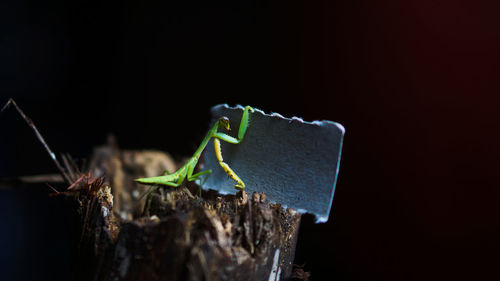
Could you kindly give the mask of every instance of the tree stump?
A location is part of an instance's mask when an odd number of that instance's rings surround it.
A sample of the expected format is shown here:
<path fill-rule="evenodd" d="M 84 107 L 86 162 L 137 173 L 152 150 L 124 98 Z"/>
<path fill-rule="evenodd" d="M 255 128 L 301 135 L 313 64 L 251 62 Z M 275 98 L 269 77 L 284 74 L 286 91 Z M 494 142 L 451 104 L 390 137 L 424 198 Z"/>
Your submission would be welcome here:
<path fill-rule="evenodd" d="M 81 221 L 81 237 L 75 277 L 78 280 L 284 280 L 290 277 L 301 215 L 291 209 L 284 209 L 278 204 L 272 204 L 267 201 L 265 194 L 251 194 L 241 191 L 235 195 L 221 195 L 214 191 L 203 191 L 201 197 L 197 196 L 198 186 L 190 182 L 179 188 L 166 187 L 151 196 L 148 209 L 138 198 L 147 187 L 135 183 L 132 179 L 160 174 L 166 169 L 172 171 L 176 166 L 167 154 L 159 152 L 123 151 L 111 144 L 95 150 L 89 170 L 97 177 L 102 174 L 108 179 L 103 182 L 89 179 L 82 181 L 71 196 L 76 202 Z"/>

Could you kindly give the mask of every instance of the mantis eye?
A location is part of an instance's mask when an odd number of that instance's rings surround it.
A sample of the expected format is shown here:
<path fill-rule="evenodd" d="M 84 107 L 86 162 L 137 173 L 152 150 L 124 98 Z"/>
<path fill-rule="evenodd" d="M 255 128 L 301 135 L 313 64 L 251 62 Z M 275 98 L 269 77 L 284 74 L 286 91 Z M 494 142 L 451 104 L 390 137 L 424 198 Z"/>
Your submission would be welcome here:
<path fill-rule="evenodd" d="M 219 126 L 227 130 L 230 130 L 229 120 L 228 118 L 224 116 L 219 119 Z"/>

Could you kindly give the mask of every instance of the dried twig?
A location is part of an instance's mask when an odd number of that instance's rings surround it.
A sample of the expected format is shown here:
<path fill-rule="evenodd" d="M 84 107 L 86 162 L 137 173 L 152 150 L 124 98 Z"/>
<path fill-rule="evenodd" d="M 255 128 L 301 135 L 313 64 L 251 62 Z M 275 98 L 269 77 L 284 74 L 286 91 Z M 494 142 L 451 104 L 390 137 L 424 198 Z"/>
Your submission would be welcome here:
<path fill-rule="evenodd" d="M 11 105 L 15 107 L 18 112 L 32 129 L 35 133 L 38 139 L 42 144 L 50 156 L 60 172 L 64 179 L 68 184 L 72 183 L 73 179 L 64 168 L 57 159 L 55 154 L 49 147 L 45 140 L 36 127 L 33 121 L 27 116 L 24 113 L 12 98 L 10 98 L 0 111 L 0 114 Z M 66 169 L 71 172 L 71 167 L 68 165 L 66 165 Z"/>
<path fill-rule="evenodd" d="M 15 186 L 28 184 L 47 183 L 64 183 L 65 181 L 63 177 L 59 174 L 46 174 L 42 175 L 22 176 L 14 178 L 0 178 L 0 189 L 10 189 Z"/>
<path fill-rule="evenodd" d="M 66 158 L 69 160 L 69 164 L 71 164 L 67 166 L 72 168 L 69 170 L 71 170 L 78 175 L 83 173 L 82 170 L 84 170 L 85 165 L 82 165 L 79 167 L 73 158 L 69 153 L 65 153 Z M 75 178 L 72 179 L 75 180 Z"/>
<path fill-rule="evenodd" d="M 73 168 L 69 168 L 71 164 L 70 163 L 70 162 L 65 154 L 61 154 L 61 157 L 65 166 L 66 166 L 69 174 L 70 179 L 73 181 L 75 180 L 76 176 L 74 172 L 73 173 Z"/>

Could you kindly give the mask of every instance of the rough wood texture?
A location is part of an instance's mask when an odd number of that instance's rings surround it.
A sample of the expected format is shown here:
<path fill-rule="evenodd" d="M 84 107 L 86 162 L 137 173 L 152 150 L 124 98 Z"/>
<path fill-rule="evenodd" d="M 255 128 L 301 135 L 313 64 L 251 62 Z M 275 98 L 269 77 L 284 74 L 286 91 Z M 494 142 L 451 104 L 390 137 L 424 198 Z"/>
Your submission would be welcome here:
<path fill-rule="evenodd" d="M 134 160 L 145 156 L 138 152 L 121 151 L 110 145 L 96 150 L 91 167 L 96 174 L 106 172 L 108 182 L 100 186 L 90 186 L 89 181 L 83 182 L 72 195 L 76 200 L 81 218 L 80 263 L 86 266 L 79 266 L 74 278 L 81 280 L 286 280 L 291 274 L 300 215 L 291 209 L 285 210 L 278 204 L 270 204 L 263 194 L 240 192 L 236 195 L 221 196 L 214 191 L 203 192 L 202 197 L 194 196 L 199 187 L 190 183 L 183 187 L 162 189 L 151 197 L 150 209 L 144 211 L 144 204 L 136 202 L 135 198 L 145 189 L 130 180 L 151 173 L 159 174 L 161 169 L 172 169 L 160 163 L 167 163 L 172 160 L 154 161 Z M 147 151 L 149 157 L 157 159 L 168 155 L 159 156 Z M 156 163 L 157 168 L 151 168 L 151 163 Z"/>

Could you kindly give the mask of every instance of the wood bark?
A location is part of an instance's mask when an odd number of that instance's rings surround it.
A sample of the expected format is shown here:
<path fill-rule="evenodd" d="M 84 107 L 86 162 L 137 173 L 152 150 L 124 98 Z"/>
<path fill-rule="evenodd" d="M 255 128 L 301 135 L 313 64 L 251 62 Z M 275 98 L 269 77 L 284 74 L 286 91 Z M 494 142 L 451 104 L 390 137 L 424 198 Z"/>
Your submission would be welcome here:
<path fill-rule="evenodd" d="M 74 193 L 69 194 L 74 198 L 80 216 L 81 234 L 75 279 L 81 280 L 285 280 L 291 276 L 300 217 L 296 211 L 282 208 L 279 204 L 272 204 L 266 200 L 265 194 L 249 194 L 243 191 L 235 195 L 221 195 L 214 191 L 203 191 L 201 197 L 197 196 L 198 186 L 192 182 L 178 188 L 166 187 L 151 196 L 149 208 L 145 208 L 144 200 L 137 200 L 147 187 L 135 184 L 132 179 L 140 177 L 157 175 L 166 169 L 172 171 L 177 167 L 167 154 L 159 152 L 123 151 L 111 144 L 95 150 L 90 167 L 94 178 L 102 174 L 108 179 L 99 185 L 88 180 L 81 183 Z"/>

